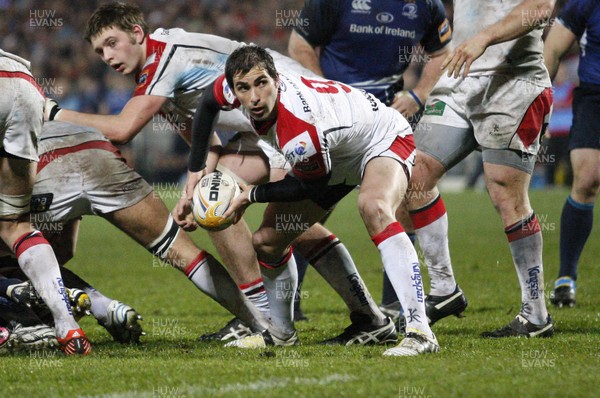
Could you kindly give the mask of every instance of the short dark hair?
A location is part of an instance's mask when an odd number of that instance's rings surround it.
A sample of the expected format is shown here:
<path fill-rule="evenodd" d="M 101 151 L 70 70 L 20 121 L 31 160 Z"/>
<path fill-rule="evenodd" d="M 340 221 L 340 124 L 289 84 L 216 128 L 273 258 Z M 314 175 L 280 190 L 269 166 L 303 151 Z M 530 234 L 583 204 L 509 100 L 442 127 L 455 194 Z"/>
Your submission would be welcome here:
<path fill-rule="evenodd" d="M 114 2 L 105 4 L 97 8 L 88 20 L 83 38 L 90 43 L 92 38 L 100 33 L 105 29 L 112 27 L 118 28 L 126 32 L 132 32 L 135 24 L 140 25 L 146 35 L 148 31 L 148 26 L 141 10 L 137 5 L 118 2 Z"/>
<path fill-rule="evenodd" d="M 238 74 L 245 74 L 255 67 L 258 67 L 267 71 L 268 75 L 277 80 L 278 74 L 272 57 L 264 48 L 254 45 L 247 45 L 237 49 L 228 57 L 225 68 L 225 76 L 230 87 L 234 92 L 233 77 Z"/>

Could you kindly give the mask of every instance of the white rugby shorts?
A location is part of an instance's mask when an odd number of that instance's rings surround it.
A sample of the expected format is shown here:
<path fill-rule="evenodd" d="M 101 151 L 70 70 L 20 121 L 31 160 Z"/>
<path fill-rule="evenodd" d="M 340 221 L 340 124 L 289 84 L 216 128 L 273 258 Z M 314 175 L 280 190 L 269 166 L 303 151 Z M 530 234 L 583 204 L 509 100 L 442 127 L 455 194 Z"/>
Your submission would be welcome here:
<path fill-rule="evenodd" d="M 492 76 L 472 76 L 462 79 L 444 77 L 432 92 L 426 104 L 423 116 L 420 121 L 420 125 L 415 130 L 417 142 L 426 141 L 428 148 L 442 148 L 453 145 L 445 142 L 446 138 L 443 133 L 434 134 L 427 128 L 427 124 L 435 124 L 464 129 L 465 133 L 473 135 L 480 146 L 492 149 L 511 149 L 533 155 L 537 154 L 540 144 L 540 135 L 551 114 L 552 106 L 552 97 L 551 88 L 540 85 L 533 81 L 522 80 L 500 75 Z M 443 131 L 438 128 L 433 131 Z"/>
<path fill-rule="evenodd" d="M 126 164 L 114 146 L 105 140 L 89 141 L 73 147 L 63 148 L 41 154 L 37 177 L 34 185 L 31 209 L 33 223 L 40 222 L 63 222 L 86 215 L 101 215 L 133 206 L 152 192 L 152 187 L 138 174 Z"/>

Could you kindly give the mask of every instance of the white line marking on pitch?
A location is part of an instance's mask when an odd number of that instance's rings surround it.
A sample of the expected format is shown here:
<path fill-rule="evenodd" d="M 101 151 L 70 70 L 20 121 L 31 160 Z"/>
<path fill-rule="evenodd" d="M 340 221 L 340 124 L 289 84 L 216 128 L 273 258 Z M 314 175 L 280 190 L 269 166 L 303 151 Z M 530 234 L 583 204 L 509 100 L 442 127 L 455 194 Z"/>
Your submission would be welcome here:
<path fill-rule="evenodd" d="M 87 396 L 93 398 L 141 398 L 150 396 L 157 397 L 169 395 L 173 397 L 180 396 L 195 396 L 199 394 L 222 394 L 245 391 L 261 391 L 288 387 L 292 385 L 327 385 L 333 383 L 339 383 L 348 382 L 356 378 L 346 374 L 332 374 L 322 378 L 298 377 L 276 377 L 264 379 L 246 383 L 235 383 L 227 384 L 217 387 L 188 386 L 176 387 L 169 387 L 165 386 L 157 387 L 150 391 L 132 391 L 124 393 L 106 394 Z"/>

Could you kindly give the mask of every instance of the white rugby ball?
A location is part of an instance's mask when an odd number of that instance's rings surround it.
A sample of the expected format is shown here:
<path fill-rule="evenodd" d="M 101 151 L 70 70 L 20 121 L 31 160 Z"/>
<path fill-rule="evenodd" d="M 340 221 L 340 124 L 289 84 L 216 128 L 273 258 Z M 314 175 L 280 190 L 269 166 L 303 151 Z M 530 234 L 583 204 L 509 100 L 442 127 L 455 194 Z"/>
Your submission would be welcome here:
<path fill-rule="evenodd" d="M 241 192 L 239 186 L 233 177 L 228 174 L 216 171 L 208 174 L 203 177 L 194 188 L 192 204 L 192 211 L 194 218 L 199 225 L 206 230 L 215 231 L 223 230 L 233 223 L 233 216 L 226 218 L 223 215 L 229 207 L 234 198 Z"/>

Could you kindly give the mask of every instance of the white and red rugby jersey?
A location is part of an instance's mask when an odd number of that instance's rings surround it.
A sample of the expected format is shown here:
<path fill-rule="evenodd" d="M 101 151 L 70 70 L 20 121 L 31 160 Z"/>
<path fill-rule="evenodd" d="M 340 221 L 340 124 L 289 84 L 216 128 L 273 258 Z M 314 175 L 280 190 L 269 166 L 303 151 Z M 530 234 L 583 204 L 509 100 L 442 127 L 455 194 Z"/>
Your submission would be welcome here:
<path fill-rule="evenodd" d="M 367 159 L 392 147 L 402 161 L 411 165 L 414 161 L 414 143 L 412 137 L 412 131 L 407 121 L 396 111 L 387 107 L 371 94 L 334 81 L 302 76 L 291 76 L 279 73 L 280 87 L 278 97 L 278 116 L 276 121 L 259 125 L 253 125 L 255 132 L 283 153 L 287 161 L 291 164 L 294 175 L 302 179 L 319 179 L 331 173 L 329 185 L 344 183 L 350 185 L 356 185 L 360 183 Z M 251 120 L 248 112 L 232 94 L 224 75 L 216 79 L 214 91 L 215 97 L 224 110 L 239 108 Z"/>

